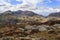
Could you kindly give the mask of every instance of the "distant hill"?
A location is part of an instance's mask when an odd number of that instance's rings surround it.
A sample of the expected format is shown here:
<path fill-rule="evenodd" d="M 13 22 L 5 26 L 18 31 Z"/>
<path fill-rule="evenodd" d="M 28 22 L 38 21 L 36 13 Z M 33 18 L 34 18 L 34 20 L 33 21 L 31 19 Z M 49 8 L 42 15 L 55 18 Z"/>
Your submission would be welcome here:
<path fill-rule="evenodd" d="M 60 12 L 55 12 L 57 13 L 52 13 L 49 15 L 47 16 L 50 17 L 60 17 Z"/>
<path fill-rule="evenodd" d="M 16 11 L 12 11 L 8 10 L 8 11 L 1 13 L 0 14 L 0 22 L 2 23 L 9 22 L 10 20 L 10 22 L 15 20 L 16 19 L 20 18 L 23 17 L 21 18 L 26 17 L 31 17 L 29 16 L 34 17 L 32 16 L 37 17 L 44 17 L 41 15 L 39 15 L 31 11 L 24 11 L 20 10 Z"/>
<path fill-rule="evenodd" d="M 21 16 L 41 16 L 43 15 L 39 15 L 31 11 L 24 11 L 20 10 L 16 11 L 9 11 L 11 10 L 7 11 L 1 14 L 2 15 L 10 15 Z"/>

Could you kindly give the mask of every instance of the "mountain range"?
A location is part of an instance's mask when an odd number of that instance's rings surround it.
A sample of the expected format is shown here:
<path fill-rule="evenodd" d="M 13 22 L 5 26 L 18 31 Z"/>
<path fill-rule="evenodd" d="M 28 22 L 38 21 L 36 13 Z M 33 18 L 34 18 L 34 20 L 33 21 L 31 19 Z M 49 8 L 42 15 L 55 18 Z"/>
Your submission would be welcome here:
<path fill-rule="evenodd" d="M 17 16 L 36 16 L 45 17 L 42 15 L 40 15 L 31 11 L 24 11 L 20 10 L 16 11 L 12 11 L 8 10 L 8 11 L 1 13 L 0 12 L 0 16 L 5 15 Z M 60 12 L 56 12 L 55 13 L 51 13 L 46 17 L 60 17 Z"/>
<path fill-rule="evenodd" d="M 31 11 L 24 11 L 20 10 L 16 11 L 12 11 L 8 10 L 8 11 L 1 13 L 1 15 L 10 15 L 21 16 L 38 16 L 36 15 L 41 16 L 43 15 L 39 15 Z"/>
<path fill-rule="evenodd" d="M 57 13 L 52 13 L 49 15 L 47 16 L 50 17 L 60 17 L 60 12 L 55 12 Z"/>

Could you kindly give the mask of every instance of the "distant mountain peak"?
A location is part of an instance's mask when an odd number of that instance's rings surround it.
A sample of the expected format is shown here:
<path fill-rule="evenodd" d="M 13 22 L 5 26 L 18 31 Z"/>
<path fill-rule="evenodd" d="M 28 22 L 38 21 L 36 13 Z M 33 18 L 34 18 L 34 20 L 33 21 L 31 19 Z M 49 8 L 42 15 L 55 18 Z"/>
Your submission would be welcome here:
<path fill-rule="evenodd" d="M 47 17 L 60 17 L 60 12 L 55 12 L 57 13 L 52 13 Z"/>
<path fill-rule="evenodd" d="M 43 16 L 41 15 L 40 15 L 31 11 L 24 11 L 20 10 L 16 11 L 11 11 L 9 10 L 1 14 L 5 15 L 8 14 L 6 15 L 11 15 L 22 16 L 37 16 L 35 15 L 39 16 Z"/>

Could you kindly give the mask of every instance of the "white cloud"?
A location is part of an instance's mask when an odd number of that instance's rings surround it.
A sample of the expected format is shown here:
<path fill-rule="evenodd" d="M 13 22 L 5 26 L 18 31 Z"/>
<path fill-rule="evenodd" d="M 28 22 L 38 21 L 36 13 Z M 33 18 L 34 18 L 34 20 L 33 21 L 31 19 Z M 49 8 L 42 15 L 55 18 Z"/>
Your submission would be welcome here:
<path fill-rule="evenodd" d="M 24 2 L 20 5 L 24 5 L 35 6 L 39 3 L 43 3 L 44 0 L 17 0 L 15 1 L 22 2 L 20 1 Z"/>
<path fill-rule="evenodd" d="M 0 5 L 6 5 L 4 6 L 8 5 L 12 5 L 5 0 L 0 0 Z"/>
<path fill-rule="evenodd" d="M 36 13 L 40 14 L 44 15 L 42 14 L 48 15 L 49 13 L 56 12 L 60 12 L 60 8 L 58 8 L 46 7 L 43 5 L 44 6 L 39 6 L 38 8 L 37 4 L 40 3 L 44 3 L 45 0 L 17 0 L 15 1 L 22 2 L 20 1 L 24 2 L 21 4 L 13 5 L 10 3 L 8 2 L 12 0 L 5 1 L 7 0 L 0 0 L 0 11 L 3 12 L 9 10 L 15 11 L 20 10 L 27 10 L 32 11 Z M 52 1 L 51 0 L 47 0 L 47 3 L 51 3 Z M 1 5 L 2 5 L 2 6 L 1 7 Z"/>

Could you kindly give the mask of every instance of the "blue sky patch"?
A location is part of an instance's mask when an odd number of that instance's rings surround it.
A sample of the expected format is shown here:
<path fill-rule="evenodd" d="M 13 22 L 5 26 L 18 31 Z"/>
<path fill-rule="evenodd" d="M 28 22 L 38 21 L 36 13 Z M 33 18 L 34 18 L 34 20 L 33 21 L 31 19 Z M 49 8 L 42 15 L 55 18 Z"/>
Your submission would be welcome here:
<path fill-rule="evenodd" d="M 22 1 L 19 2 L 15 0 L 11 0 L 10 2 L 12 5 L 21 4 L 22 4 Z"/>

